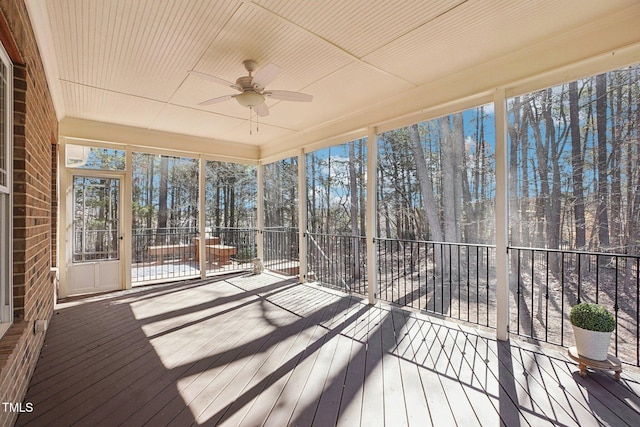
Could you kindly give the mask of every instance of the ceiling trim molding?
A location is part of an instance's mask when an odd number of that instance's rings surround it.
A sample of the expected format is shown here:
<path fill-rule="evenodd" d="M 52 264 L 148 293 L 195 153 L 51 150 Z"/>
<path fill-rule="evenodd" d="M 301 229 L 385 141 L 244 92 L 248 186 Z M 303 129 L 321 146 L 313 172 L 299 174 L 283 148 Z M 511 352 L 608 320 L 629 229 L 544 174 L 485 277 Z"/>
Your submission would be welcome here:
<path fill-rule="evenodd" d="M 73 118 L 64 118 L 59 125 L 59 132 L 61 136 L 74 139 L 130 145 L 152 149 L 158 149 L 196 154 L 201 154 L 219 159 L 235 160 L 254 163 L 259 160 L 260 150 L 257 146 L 172 133 L 139 128 L 102 122 Z"/>

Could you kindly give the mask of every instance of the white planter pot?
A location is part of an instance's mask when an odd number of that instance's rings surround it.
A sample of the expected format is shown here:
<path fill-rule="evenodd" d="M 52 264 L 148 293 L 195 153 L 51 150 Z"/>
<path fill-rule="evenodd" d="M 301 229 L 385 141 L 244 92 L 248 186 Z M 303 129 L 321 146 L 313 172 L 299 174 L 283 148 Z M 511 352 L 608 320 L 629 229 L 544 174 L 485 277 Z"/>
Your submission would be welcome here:
<path fill-rule="evenodd" d="M 610 343 L 612 332 L 601 332 L 588 330 L 572 325 L 573 327 L 577 351 L 580 356 L 594 360 L 602 361 L 607 359 L 608 355 L 608 350 Z"/>

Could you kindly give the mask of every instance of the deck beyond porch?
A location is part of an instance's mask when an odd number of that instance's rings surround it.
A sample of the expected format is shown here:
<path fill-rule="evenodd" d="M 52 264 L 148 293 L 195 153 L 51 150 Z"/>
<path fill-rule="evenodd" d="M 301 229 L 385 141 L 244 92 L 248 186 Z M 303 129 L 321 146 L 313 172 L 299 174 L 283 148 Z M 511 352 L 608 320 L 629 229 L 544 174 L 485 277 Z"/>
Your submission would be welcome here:
<path fill-rule="evenodd" d="M 21 414 L 16 425 L 142 425 L 317 426 L 488 425 L 640 425 L 640 372 L 626 365 L 618 383 L 609 372 L 590 372 L 586 378 L 579 377 L 576 365 L 565 356 L 565 349 L 548 346 L 541 347 L 514 339 L 510 342 L 496 342 L 493 333 L 382 304 L 371 306 L 356 296 L 342 294 L 314 285 L 299 285 L 295 281 L 272 274 L 248 275 L 160 285 L 64 302 L 58 305 L 24 402 L 33 403 L 34 412 Z"/>

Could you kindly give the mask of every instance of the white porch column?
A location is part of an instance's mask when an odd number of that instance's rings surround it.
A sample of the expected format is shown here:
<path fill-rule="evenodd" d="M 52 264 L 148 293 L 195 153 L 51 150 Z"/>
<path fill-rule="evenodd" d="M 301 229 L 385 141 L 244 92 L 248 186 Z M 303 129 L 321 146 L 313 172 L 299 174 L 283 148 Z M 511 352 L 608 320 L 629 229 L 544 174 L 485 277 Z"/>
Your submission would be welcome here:
<path fill-rule="evenodd" d="M 367 187 L 366 216 L 365 214 L 366 225 L 365 236 L 366 234 L 367 264 L 368 298 L 369 304 L 375 304 L 377 296 L 379 292 L 378 271 L 378 263 L 376 247 L 374 240 L 376 238 L 377 206 L 377 164 L 378 160 L 377 127 L 368 127 L 367 152 Z"/>
<path fill-rule="evenodd" d="M 307 223 L 307 182 L 306 178 L 307 172 L 305 152 L 301 147 L 298 154 L 298 226 L 299 230 L 298 234 L 299 238 L 299 282 L 303 283 L 307 281 L 307 243 L 306 239 Z"/>
<path fill-rule="evenodd" d="M 121 186 L 123 195 L 123 206 L 121 212 L 123 219 L 122 230 L 120 234 L 123 236 L 122 258 L 123 262 L 124 276 L 123 285 L 125 289 L 132 289 L 132 268 L 133 222 L 132 190 L 133 186 L 133 177 L 132 148 L 128 146 L 125 153 L 125 163 L 126 167 L 123 185 Z"/>
<path fill-rule="evenodd" d="M 199 196 L 198 227 L 199 234 L 198 245 L 198 255 L 199 253 L 198 261 L 200 269 L 200 274 L 202 279 L 206 278 L 207 271 L 206 258 L 206 190 L 206 161 L 202 155 L 200 155 L 199 162 Z"/>
<path fill-rule="evenodd" d="M 509 273 L 508 250 L 508 167 L 507 144 L 507 117 L 505 93 L 504 89 L 497 89 L 494 94 L 495 121 L 496 159 L 496 211 L 495 215 L 496 239 L 496 335 L 498 340 L 507 340 L 509 336 Z"/>
<path fill-rule="evenodd" d="M 261 161 L 257 166 L 257 184 L 256 217 L 256 234 L 257 256 L 264 264 L 263 228 L 264 230 L 264 167 Z"/>

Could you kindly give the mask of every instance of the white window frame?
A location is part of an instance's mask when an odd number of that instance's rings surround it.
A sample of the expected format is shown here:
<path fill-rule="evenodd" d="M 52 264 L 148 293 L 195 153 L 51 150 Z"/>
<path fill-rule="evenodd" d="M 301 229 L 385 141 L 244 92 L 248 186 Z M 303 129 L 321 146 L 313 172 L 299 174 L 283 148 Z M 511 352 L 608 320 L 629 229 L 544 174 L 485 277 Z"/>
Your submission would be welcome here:
<path fill-rule="evenodd" d="M 0 338 L 6 332 L 13 321 L 13 274 L 12 270 L 13 260 L 12 254 L 13 248 L 13 226 L 13 205 L 12 201 L 13 173 L 13 161 L 12 157 L 13 147 L 13 74 L 12 62 L 1 43 L 0 46 L 0 60 L 4 64 L 6 74 L 0 77 L 5 80 L 5 96 L 4 117 L 0 120 L 0 124 L 4 126 L 5 140 L 4 154 L 6 166 L 6 180 L 5 185 L 0 185 Z"/>

